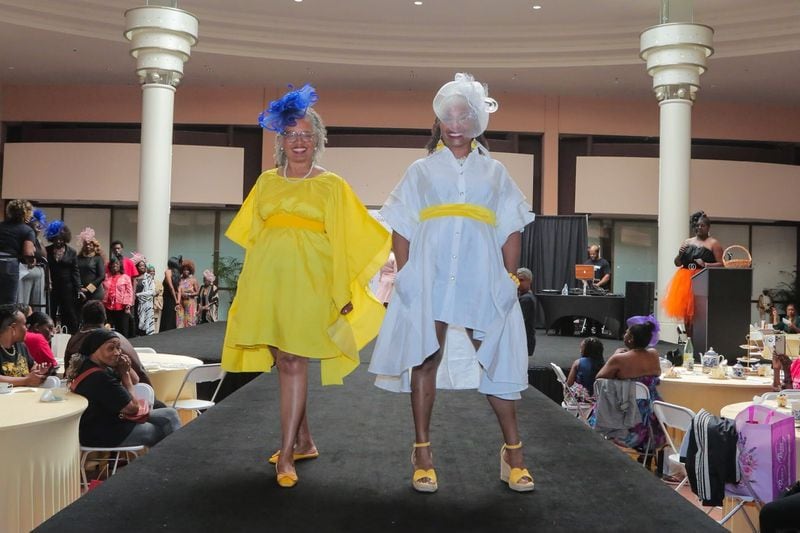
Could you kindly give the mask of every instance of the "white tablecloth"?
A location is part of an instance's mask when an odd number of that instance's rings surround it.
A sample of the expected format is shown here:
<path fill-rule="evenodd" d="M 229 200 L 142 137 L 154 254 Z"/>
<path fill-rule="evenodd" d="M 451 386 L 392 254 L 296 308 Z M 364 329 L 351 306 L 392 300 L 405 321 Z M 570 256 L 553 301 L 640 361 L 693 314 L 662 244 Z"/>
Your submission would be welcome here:
<path fill-rule="evenodd" d="M 696 412 L 703 408 L 714 414 L 719 413 L 723 406 L 741 401 L 752 401 L 753 396 L 759 395 L 772 390 L 772 377 L 748 376 L 744 379 L 735 379 L 731 378 L 720 380 L 710 378 L 710 374 L 704 374 L 698 370 L 690 374 L 684 373 L 683 368 L 678 368 L 680 378 L 667 378 L 662 375 L 658 389 L 664 401 L 689 408 Z"/>
<path fill-rule="evenodd" d="M 80 395 L 68 393 L 64 401 L 51 403 L 39 402 L 43 389 L 18 387 L 9 394 L 0 394 L 0 446 L 5 458 L 0 474 L 0 529 L 3 533 L 28 532 L 71 503 L 80 496 L 79 443 L 78 429 L 80 416 L 89 403 Z"/>

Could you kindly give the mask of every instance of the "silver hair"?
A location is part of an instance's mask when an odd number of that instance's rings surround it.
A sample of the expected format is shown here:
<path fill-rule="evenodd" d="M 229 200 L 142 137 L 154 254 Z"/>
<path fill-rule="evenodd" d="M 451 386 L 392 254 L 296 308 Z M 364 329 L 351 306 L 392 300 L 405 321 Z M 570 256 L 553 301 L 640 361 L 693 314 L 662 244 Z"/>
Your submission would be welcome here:
<path fill-rule="evenodd" d="M 517 269 L 517 274 L 518 278 L 523 279 L 531 280 L 532 282 L 532 271 L 527 268 L 522 267 Z"/>
<path fill-rule="evenodd" d="M 313 108 L 309 107 L 306 112 L 305 118 L 311 122 L 314 135 L 314 152 L 312 166 L 320 159 L 324 151 L 327 140 L 327 130 L 319 114 Z M 287 157 L 282 147 L 283 136 L 279 134 L 275 137 L 274 152 L 274 160 L 277 167 L 283 167 L 287 161 Z"/>

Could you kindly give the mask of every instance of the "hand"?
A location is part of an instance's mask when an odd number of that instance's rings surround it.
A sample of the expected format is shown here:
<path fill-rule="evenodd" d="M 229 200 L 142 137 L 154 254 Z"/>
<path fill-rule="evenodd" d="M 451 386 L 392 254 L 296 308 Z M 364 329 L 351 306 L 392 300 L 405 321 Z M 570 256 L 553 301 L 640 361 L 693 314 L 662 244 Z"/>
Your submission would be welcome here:
<path fill-rule="evenodd" d="M 31 370 L 31 373 L 38 375 L 44 378 L 49 374 L 51 366 L 49 363 L 36 363 Z"/>
<path fill-rule="evenodd" d="M 22 383 L 26 386 L 30 386 L 37 387 L 46 379 L 46 375 L 39 374 L 32 371 L 27 375 Z"/>
<path fill-rule="evenodd" d="M 771 314 L 773 322 L 774 323 L 778 323 L 779 319 L 778 309 L 773 307 L 771 310 Z"/>
<path fill-rule="evenodd" d="M 123 354 L 119 356 L 116 367 L 116 369 L 121 376 L 123 376 L 127 374 L 131 368 L 131 361 L 128 355 Z"/>
<path fill-rule="evenodd" d="M 695 262 L 699 268 L 705 268 L 706 266 L 706 264 L 704 260 L 700 259 L 696 259 Z"/>
<path fill-rule="evenodd" d="M 679 255 L 683 254 L 686 250 L 688 246 L 688 244 L 684 242 L 679 248 Z"/>
<path fill-rule="evenodd" d="M 126 305 L 124 309 L 124 310 L 126 314 L 130 314 L 131 312 L 131 307 L 130 305 Z"/>
<path fill-rule="evenodd" d="M 352 302 L 349 302 L 341 309 L 340 314 L 345 315 L 349 314 L 353 309 L 353 307 Z"/>

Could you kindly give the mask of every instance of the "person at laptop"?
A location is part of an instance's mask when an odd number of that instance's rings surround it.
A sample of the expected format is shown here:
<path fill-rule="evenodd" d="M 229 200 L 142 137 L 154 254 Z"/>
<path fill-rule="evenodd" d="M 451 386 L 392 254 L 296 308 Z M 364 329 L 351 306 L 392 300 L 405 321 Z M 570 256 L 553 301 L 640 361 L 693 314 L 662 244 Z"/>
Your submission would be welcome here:
<path fill-rule="evenodd" d="M 600 247 L 597 245 L 591 245 L 588 249 L 588 257 L 584 264 L 594 266 L 595 274 L 592 284 L 595 288 L 601 288 L 608 291 L 610 288 L 611 271 L 609 262 L 605 259 L 600 257 Z"/>

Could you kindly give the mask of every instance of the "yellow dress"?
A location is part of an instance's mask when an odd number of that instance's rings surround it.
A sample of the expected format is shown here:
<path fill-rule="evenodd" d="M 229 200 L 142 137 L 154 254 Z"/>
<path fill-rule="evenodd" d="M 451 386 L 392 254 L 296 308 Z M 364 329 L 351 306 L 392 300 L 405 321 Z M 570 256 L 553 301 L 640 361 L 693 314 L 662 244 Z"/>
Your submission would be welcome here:
<path fill-rule="evenodd" d="M 339 384 L 359 365 L 358 350 L 378 334 L 385 308 L 367 289 L 368 281 L 386 261 L 391 247 L 390 235 L 367 211 L 347 183 L 336 174 L 325 172 L 309 179 L 285 178 L 273 168 L 261 175 L 226 232 L 226 236 L 246 249 L 244 265 L 238 283 L 238 290 L 229 312 L 222 358 L 222 368 L 231 372 L 269 372 L 274 363 L 268 346 L 274 346 L 288 353 L 321 360 L 322 385 Z M 339 312 L 349 301 L 354 309 L 345 316 Z"/>

